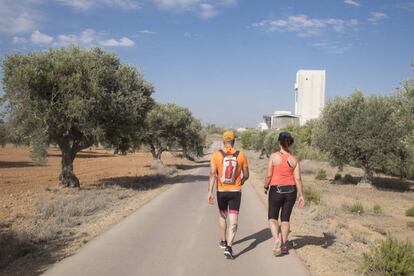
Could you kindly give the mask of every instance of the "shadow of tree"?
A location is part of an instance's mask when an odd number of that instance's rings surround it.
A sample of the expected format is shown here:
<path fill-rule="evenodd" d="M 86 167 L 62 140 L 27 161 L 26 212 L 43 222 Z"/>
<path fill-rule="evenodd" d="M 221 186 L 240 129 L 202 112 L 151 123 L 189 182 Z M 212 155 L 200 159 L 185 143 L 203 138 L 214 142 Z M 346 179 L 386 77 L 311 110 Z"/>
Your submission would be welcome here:
<path fill-rule="evenodd" d="M 197 164 L 193 164 L 189 165 L 185 164 L 172 165 L 175 166 L 177 169 L 182 170 L 189 170 L 197 168 L 205 167 L 209 167 L 209 163 L 198 163 Z"/>
<path fill-rule="evenodd" d="M 402 191 L 400 192 L 408 191 L 413 189 L 413 183 L 403 179 L 396 178 L 378 177 L 374 177 L 373 181 L 373 185 L 378 188 L 380 189 L 384 189 L 396 191 Z"/>
<path fill-rule="evenodd" d="M 17 161 L 0 161 L 0 168 L 16 168 L 33 167 L 40 167 L 45 166 L 42 164 L 36 164 L 35 162 Z"/>
<path fill-rule="evenodd" d="M 336 236 L 332 234 L 323 232 L 323 237 L 309 236 L 310 235 L 305 236 L 296 236 L 296 238 L 290 241 L 292 244 L 294 249 L 298 249 L 303 247 L 307 245 L 312 245 L 319 246 L 323 248 L 327 248 L 333 245 L 336 239 Z"/>
<path fill-rule="evenodd" d="M 242 243 L 249 240 L 253 240 L 249 245 L 233 257 L 237 258 L 237 257 L 254 249 L 259 244 L 268 240 L 272 237 L 272 235 L 269 228 L 265 228 L 255 233 L 245 237 L 233 243 L 233 244 L 237 244 Z"/>
<path fill-rule="evenodd" d="M 62 249 L 69 242 L 71 238 L 66 236 L 52 241 L 34 241 L 32 237 L 29 234 L 16 232 L 10 229 L 0 229 L 0 275 L 40 275 L 44 273 L 48 267 L 50 265 L 63 258 L 64 254 Z"/>
<path fill-rule="evenodd" d="M 91 158 L 100 158 L 111 157 L 115 157 L 118 155 L 102 153 L 92 152 L 91 153 L 87 152 L 81 152 L 76 155 L 76 158 L 86 158 L 84 159 Z M 59 153 L 48 153 L 48 157 L 60 157 L 63 156 Z"/>
<path fill-rule="evenodd" d="M 208 181 L 209 177 L 205 175 L 191 175 L 193 174 L 183 175 L 169 176 L 157 174 L 156 175 L 140 176 L 136 177 L 132 176 L 114 177 L 102 179 L 98 182 L 97 186 L 116 186 L 128 189 L 139 190 L 149 190 L 154 189 L 167 184 L 190 183 Z"/>

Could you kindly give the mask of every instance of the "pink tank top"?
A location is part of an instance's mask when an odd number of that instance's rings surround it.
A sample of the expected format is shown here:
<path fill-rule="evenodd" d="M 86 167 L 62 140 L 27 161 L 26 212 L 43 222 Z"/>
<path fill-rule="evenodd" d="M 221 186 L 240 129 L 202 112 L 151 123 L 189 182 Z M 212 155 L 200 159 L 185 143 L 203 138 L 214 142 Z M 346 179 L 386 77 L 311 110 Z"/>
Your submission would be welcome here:
<path fill-rule="evenodd" d="M 288 159 L 291 155 L 292 154 L 279 152 L 279 154 L 282 158 L 282 162 L 281 163 L 277 165 L 273 165 L 273 172 L 270 184 L 272 186 L 296 185 L 296 182 L 293 175 L 294 168 L 291 167 L 288 162 Z"/>

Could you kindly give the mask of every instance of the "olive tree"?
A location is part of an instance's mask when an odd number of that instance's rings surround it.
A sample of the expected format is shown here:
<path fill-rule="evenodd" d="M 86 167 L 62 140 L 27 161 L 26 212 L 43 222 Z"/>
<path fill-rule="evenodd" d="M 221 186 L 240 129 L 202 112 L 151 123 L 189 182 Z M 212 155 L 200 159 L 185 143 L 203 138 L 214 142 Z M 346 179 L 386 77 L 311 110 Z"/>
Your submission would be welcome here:
<path fill-rule="evenodd" d="M 401 148 L 400 146 L 402 134 L 402 130 L 396 121 L 392 102 L 390 98 L 385 96 L 370 96 L 364 97 L 361 92 L 356 92 L 346 98 L 337 98 L 326 105 L 317 124 L 313 134 L 313 143 L 322 151 L 328 154 L 330 159 L 334 165 L 342 166 L 346 164 L 356 165 L 364 170 L 363 182 L 371 183 L 374 171 L 384 171 L 387 165 L 387 160 L 395 157 L 396 150 Z"/>
<path fill-rule="evenodd" d="M 397 150 L 397 154 L 395 159 L 389 161 L 388 173 L 396 174 L 402 177 L 414 178 L 414 78 L 406 80 L 399 89 L 398 93 L 393 98 L 393 105 L 395 113 L 396 122 L 403 133 L 402 132 L 401 141 Z"/>
<path fill-rule="evenodd" d="M 182 150 L 184 156 L 191 159 L 202 155 L 205 141 L 205 135 L 203 135 L 201 122 L 193 117 L 192 113 L 187 109 L 174 104 L 165 104 L 157 103 L 148 114 L 146 121 L 146 130 L 143 136 L 143 142 L 149 146 L 154 160 L 161 161 L 162 152 L 176 150 Z"/>
<path fill-rule="evenodd" d="M 105 52 L 98 48 L 85 50 L 72 46 L 67 48 L 53 49 L 47 51 L 27 54 L 10 54 L 5 57 L 2 66 L 4 76 L 3 83 L 5 94 L 4 98 L 10 118 L 10 125 L 18 139 L 41 149 L 52 143 L 58 145 L 62 153 L 61 170 L 58 181 L 62 185 L 72 187 L 79 187 L 79 181 L 73 171 L 73 162 L 78 152 L 99 142 L 103 142 L 116 148 L 124 141 L 136 140 L 142 129 L 146 114 L 153 105 L 152 93 L 154 88 L 147 83 L 135 68 L 121 63 L 118 57 L 114 54 Z M 44 150 L 40 151 L 43 155 L 48 153 Z"/>
<path fill-rule="evenodd" d="M 9 137 L 7 125 L 1 118 L 0 121 L 0 146 L 4 147 L 9 140 Z"/>

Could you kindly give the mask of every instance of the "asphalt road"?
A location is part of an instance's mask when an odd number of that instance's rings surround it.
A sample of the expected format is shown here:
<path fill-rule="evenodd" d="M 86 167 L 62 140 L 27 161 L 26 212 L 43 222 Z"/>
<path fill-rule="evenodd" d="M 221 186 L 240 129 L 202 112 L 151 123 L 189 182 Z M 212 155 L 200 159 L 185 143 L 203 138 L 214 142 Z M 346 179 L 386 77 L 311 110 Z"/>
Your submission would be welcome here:
<path fill-rule="evenodd" d="M 273 257 L 271 250 L 272 246 L 270 231 L 267 227 L 267 215 L 266 210 L 250 183 L 245 184 L 243 189 L 238 231 L 233 249 L 236 258 L 232 260 L 224 259 L 223 250 L 219 248 L 218 208 L 207 204 L 208 172 L 208 163 L 204 163 L 202 167 L 189 171 L 189 175 L 180 183 L 174 184 L 172 188 L 163 193 L 103 234 L 84 246 L 78 253 L 59 262 L 43 275 L 75 276 L 94 275 L 161 275 L 165 276 L 176 275 L 207 275 L 212 276 L 227 275 L 255 275 L 310 275 L 305 267 L 297 257 L 294 251 L 284 257 Z"/>

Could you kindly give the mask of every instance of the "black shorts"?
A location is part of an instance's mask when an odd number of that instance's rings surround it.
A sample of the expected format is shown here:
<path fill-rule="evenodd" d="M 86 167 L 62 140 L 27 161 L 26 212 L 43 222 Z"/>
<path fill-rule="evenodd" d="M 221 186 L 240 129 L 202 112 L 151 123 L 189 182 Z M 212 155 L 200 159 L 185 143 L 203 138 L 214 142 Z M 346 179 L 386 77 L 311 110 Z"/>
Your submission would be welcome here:
<path fill-rule="evenodd" d="M 278 220 L 280 211 L 281 222 L 288 222 L 290 219 L 291 213 L 296 200 L 297 194 L 297 190 L 295 186 L 294 192 L 286 193 L 278 193 L 277 186 L 271 186 L 268 193 L 269 194 L 268 199 L 268 219 L 273 219 Z"/>
<path fill-rule="evenodd" d="M 241 200 L 241 191 L 217 191 L 217 200 L 219 209 L 221 212 L 225 212 L 238 214 L 239 212 Z"/>

